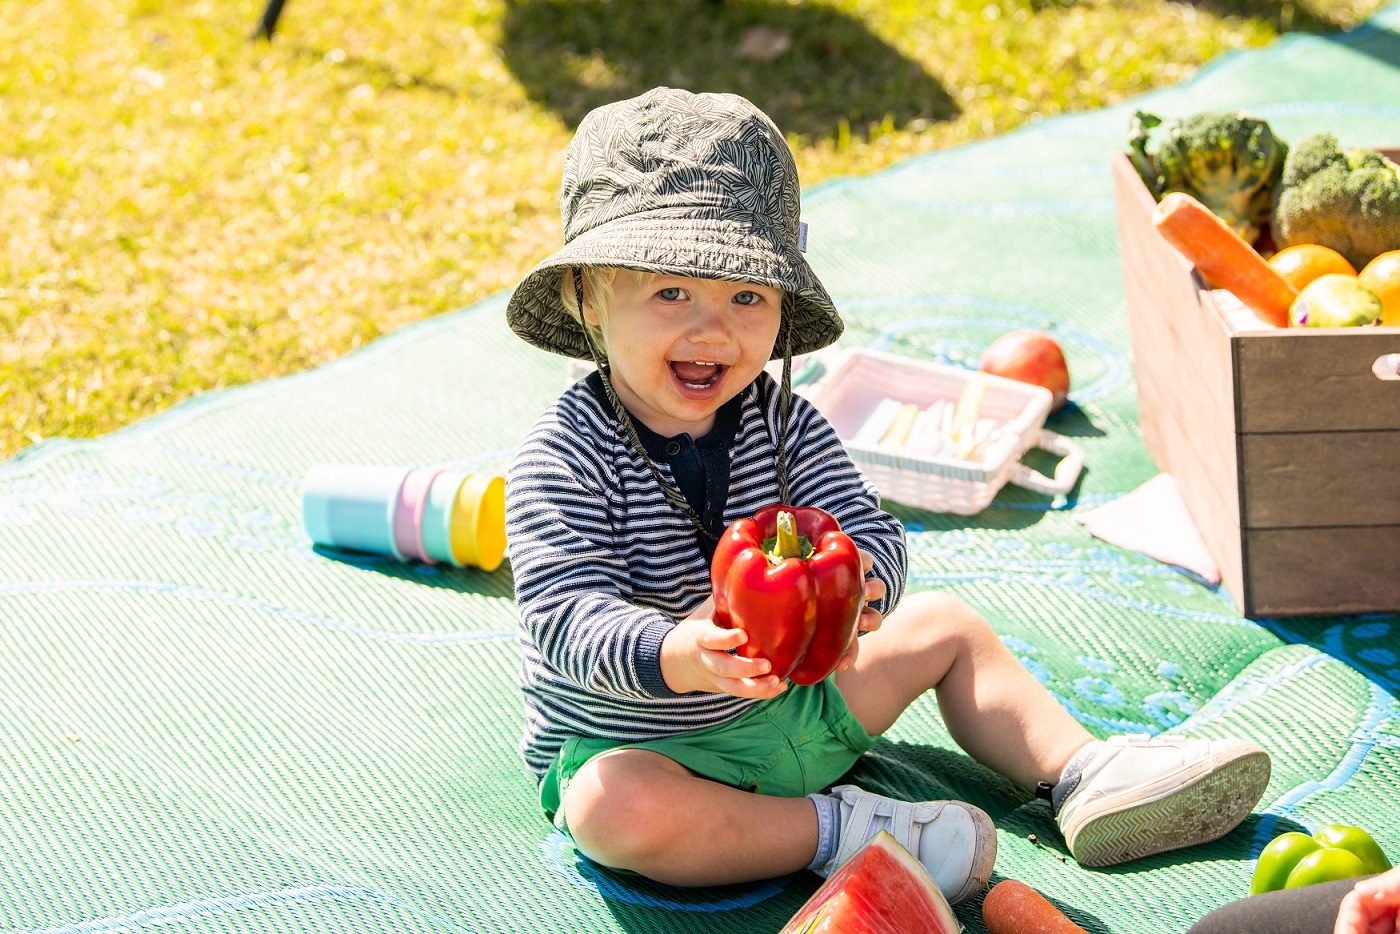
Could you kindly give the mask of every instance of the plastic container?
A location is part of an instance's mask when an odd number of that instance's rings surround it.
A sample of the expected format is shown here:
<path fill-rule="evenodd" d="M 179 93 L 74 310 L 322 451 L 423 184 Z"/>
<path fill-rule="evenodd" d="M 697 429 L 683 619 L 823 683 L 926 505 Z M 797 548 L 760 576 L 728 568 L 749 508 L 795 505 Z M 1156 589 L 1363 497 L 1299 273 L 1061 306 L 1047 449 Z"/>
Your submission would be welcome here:
<path fill-rule="evenodd" d="M 303 525 L 309 538 L 319 545 L 390 555 L 401 561 L 445 562 L 459 567 L 471 565 L 491 572 L 501 565 L 506 551 L 504 478 L 429 467 L 385 467 L 362 465 L 326 464 L 313 466 L 306 475 L 302 490 Z"/>
<path fill-rule="evenodd" d="M 887 499 L 933 511 L 972 515 L 987 507 L 1003 485 L 1009 482 L 1046 495 L 1065 494 L 1075 485 L 1083 466 L 1084 451 L 1070 441 L 1042 427 L 1052 404 L 1051 392 L 1041 387 L 956 367 L 861 348 L 844 352 L 824 362 L 827 370 L 820 380 L 801 390 L 830 421 L 856 464 Z M 884 400 L 890 399 L 927 408 L 942 400 L 955 407 L 968 381 L 978 374 L 986 383 L 980 414 L 999 423 L 998 436 L 984 447 L 976 460 L 947 456 L 917 456 L 893 447 L 853 440 Z M 1052 478 L 1046 477 L 1018 461 L 1035 446 L 1063 456 Z"/>
<path fill-rule="evenodd" d="M 504 492 L 504 479 L 498 476 L 470 475 L 462 485 L 455 500 L 450 522 L 450 548 L 453 562 L 459 566 L 474 565 L 486 571 L 495 570 L 502 562 L 506 548 Z"/>
<path fill-rule="evenodd" d="M 313 466 L 305 476 L 302 489 L 303 524 L 308 537 L 316 543 L 355 550 L 385 554 L 395 554 L 394 509 L 401 487 L 411 468 L 362 465 L 322 464 Z"/>
<path fill-rule="evenodd" d="M 395 502 L 393 543 L 395 556 L 401 560 L 427 560 L 423 548 L 423 525 L 424 507 L 434 478 L 443 471 L 436 468 L 415 468 L 408 473 L 398 491 Z"/>
<path fill-rule="evenodd" d="M 435 477 L 428 492 L 422 518 L 422 548 L 425 561 L 457 564 L 451 550 L 451 528 L 458 494 L 470 474 L 465 471 L 444 471 Z"/>

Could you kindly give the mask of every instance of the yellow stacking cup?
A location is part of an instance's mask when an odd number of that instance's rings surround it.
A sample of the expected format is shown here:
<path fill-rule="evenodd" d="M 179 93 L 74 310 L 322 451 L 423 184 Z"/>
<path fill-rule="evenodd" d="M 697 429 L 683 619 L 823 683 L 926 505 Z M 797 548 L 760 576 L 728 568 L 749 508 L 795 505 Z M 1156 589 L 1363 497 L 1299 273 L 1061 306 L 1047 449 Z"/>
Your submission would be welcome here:
<path fill-rule="evenodd" d="M 499 476 L 469 475 L 462 485 L 453 503 L 449 522 L 452 559 L 458 566 L 473 565 L 489 572 L 500 566 L 504 557 L 506 546 L 504 494 L 504 478 Z"/>

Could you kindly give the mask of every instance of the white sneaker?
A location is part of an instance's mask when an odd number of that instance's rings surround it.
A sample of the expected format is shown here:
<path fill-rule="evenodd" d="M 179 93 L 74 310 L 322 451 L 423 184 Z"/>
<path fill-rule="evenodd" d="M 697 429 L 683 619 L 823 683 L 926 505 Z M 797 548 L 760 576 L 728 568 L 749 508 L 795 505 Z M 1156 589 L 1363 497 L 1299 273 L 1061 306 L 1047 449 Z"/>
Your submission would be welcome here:
<path fill-rule="evenodd" d="M 824 877 L 829 876 L 880 830 L 886 830 L 921 862 L 949 903 L 955 905 L 981 892 L 989 882 L 997 848 L 996 830 L 991 818 L 978 807 L 959 801 L 904 802 L 867 792 L 853 785 L 841 785 L 827 793 L 838 799 L 840 810 L 840 837 L 835 855 L 815 872 Z"/>
<path fill-rule="evenodd" d="M 1108 866 L 1217 839 L 1238 826 L 1262 797 L 1271 773 L 1270 756 L 1258 744 L 1238 739 L 1212 740 L 1136 735 L 1114 737 L 1097 745 L 1077 776 L 1069 775 L 1053 789 L 1052 807 L 1071 854 L 1084 866 Z"/>

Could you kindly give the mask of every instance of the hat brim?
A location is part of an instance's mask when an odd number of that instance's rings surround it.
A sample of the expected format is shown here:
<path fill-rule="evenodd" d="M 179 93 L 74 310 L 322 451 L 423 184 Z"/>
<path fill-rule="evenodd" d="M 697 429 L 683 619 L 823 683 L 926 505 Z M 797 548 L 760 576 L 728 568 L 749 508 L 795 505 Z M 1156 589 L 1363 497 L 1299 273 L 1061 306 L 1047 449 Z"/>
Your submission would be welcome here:
<path fill-rule="evenodd" d="M 783 290 L 790 295 L 792 354 L 810 353 L 837 341 L 844 327 L 831 299 L 800 251 L 760 225 L 664 210 L 631 214 L 584 232 L 535 267 L 514 290 L 507 307 L 507 321 L 515 332 L 529 343 L 555 353 L 586 360 L 592 359 L 582 327 L 563 304 L 560 290 L 564 269 L 579 267 L 617 267 L 670 275 L 755 283 Z M 785 347 L 775 346 L 772 358 L 781 358 Z"/>

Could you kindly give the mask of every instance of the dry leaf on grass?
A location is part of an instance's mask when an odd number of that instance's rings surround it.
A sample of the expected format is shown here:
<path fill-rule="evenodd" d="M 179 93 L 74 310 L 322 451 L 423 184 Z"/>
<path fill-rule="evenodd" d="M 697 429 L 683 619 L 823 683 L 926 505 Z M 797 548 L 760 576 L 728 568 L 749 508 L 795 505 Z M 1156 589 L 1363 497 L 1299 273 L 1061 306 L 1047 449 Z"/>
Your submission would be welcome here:
<path fill-rule="evenodd" d="M 791 36 L 788 32 L 771 27 L 759 25 L 745 30 L 736 49 L 736 54 L 741 58 L 766 62 L 775 60 L 790 48 L 792 43 Z"/>

